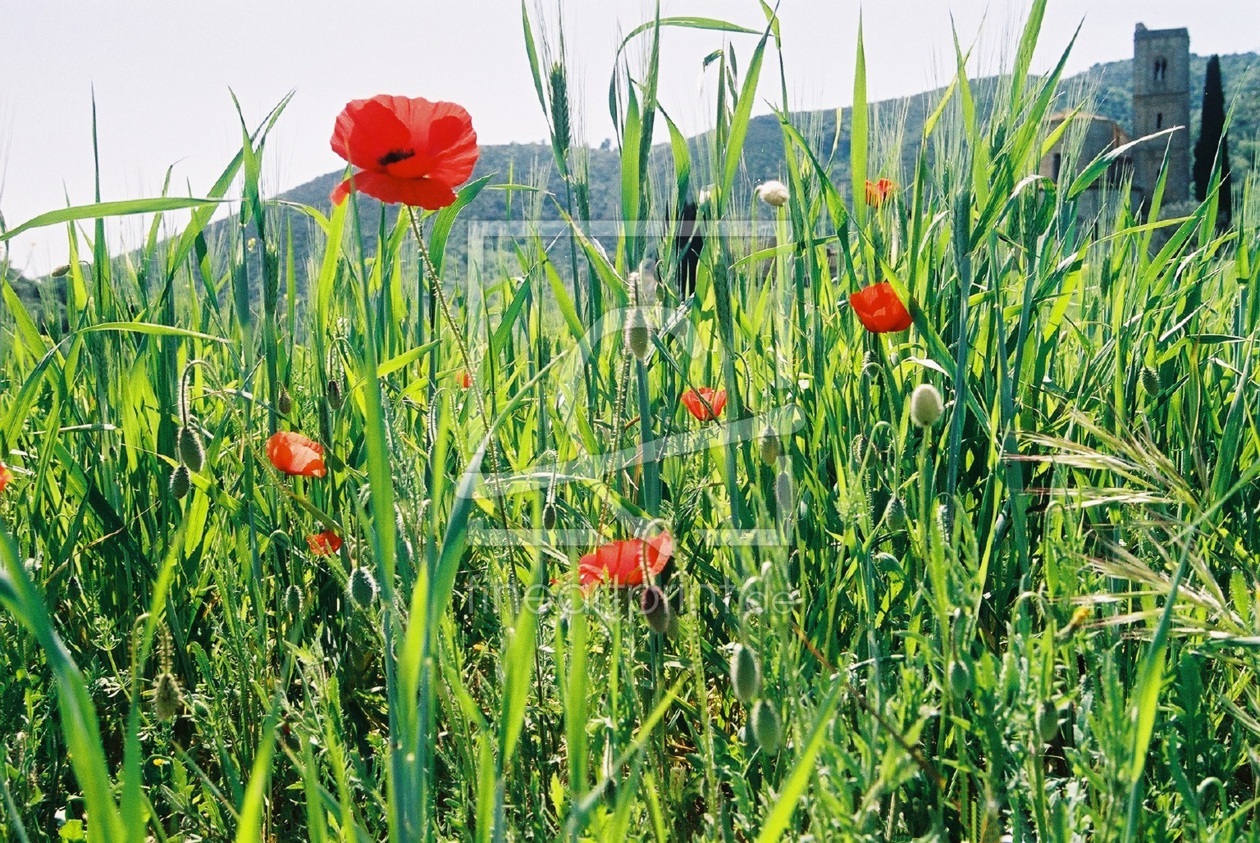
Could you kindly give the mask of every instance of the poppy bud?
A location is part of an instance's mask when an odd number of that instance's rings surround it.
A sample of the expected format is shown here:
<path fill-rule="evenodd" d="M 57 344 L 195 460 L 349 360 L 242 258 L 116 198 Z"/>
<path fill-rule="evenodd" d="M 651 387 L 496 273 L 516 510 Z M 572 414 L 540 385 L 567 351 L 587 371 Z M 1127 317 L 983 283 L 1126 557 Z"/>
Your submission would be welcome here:
<path fill-rule="evenodd" d="M 1146 392 L 1153 397 L 1159 394 L 1161 385 L 1159 377 L 1155 369 L 1150 366 L 1144 366 L 1141 371 L 1140 375 L 1141 385 Z"/>
<path fill-rule="evenodd" d="M 286 415 L 292 410 L 292 399 L 287 389 L 282 385 L 279 390 L 276 403 L 277 411 L 282 415 Z"/>
<path fill-rule="evenodd" d="M 865 436 L 859 434 L 851 441 L 850 450 L 850 455 L 853 462 L 859 465 L 863 462 L 867 449 L 868 441 Z"/>
<path fill-rule="evenodd" d="M 948 541 L 952 540 L 954 524 L 954 515 L 952 503 L 944 501 L 937 506 L 937 520 L 938 528 L 943 538 Z"/>
<path fill-rule="evenodd" d="M 658 586 L 647 586 L 640 594 L 640 609 L 650 627 L 658 634 L 665 634 L 668 628 L 671 612 L 665 594 Z"/>
<path fill-rule="evenodd" d="M 191 478 L 189 470 L 186 465 L 180 464 L 174 471 L 171 476 L 169 489 L 172 496 L 176 499 L 182 499 L 189 493 L 191 486 Z"/>
<path fill-rule="evenodd" d="M 935 386 L 925 383 L 917 386 L 913 391 L 910 398 L 910 413 L 912 422 L 918 427 L 925 428 L 933 426 L 942 417 L 944 410 L 942 396 Z"/>
<path fill-rule="evenodd" d="M 286 590 L 284 597 L 284 603 L 287 613 L 292 617 L 297 617 L 301 612 L 303 605 L 303 596 L 300 588 L 295 584 L 291 584 Z"/>
<path fill-rule="evenodd" d="M 363 609 L 370 607 L 375 600 L 377 589 L 377 585 L 372 575 L 365 567 L 359 566 L 354 569 L 348 581 L 347 590 L 350 598 L 354 604 Z"/>
<path fill-rule="evenodd" d="M 972 686 L 971 671 L 967 664 L 962 661 L 955 660 L 950 663 L 948 678 L 950 687 L 956 697 L 962 697 L 970 691 Z"/>
<path fill-rule="evenodd" d="M 780 208 L 789 202 L 790 194 L 786 185 L 777 180 L 769 180 L 756 187 L 755 193 L 761 201 L 774 208 Z"/>
<path fill-rule="evenodd" d="M 783 733 L 782 722 L 776 709 L 767 700 L 761 699 L 754 706 L 750 717 L 753 735 L 757 743 L 764 752 L 770 755 L 777 753 L 782 744 Z"/>
<path fill-rule="evenodd" d="M 746 704 L 751 703 L 760 691 L 762 679 L 760 667 L 755 652 L 741 644 L 737 644 L 732 655 L 730 667 L 730 677 L 737 699 Z"/>
<path fill-rule="evenodd" d="M 163 722 L 168 722 L 175 718 L 182 705 L 182 695 L 177 681 L 170 672 L 164 672 L 157 678 L 154 694 L 154 711 L 159 720 Z"/>
<path fill-rule="evenodd" d="M 767 426 L 763 432 L 760 441 L 760 455 L 763 463 L 769 466 L 773 466 L 777 461 L 781 453 L 781 448 L 779 438 L 775 434 L 772 428 Z"/>
<path fill-rule="evenodd" d="M 792 483 L 791 478 L 787 471 L 781 471 L 776 478 L 775 487 L 775 494 L 776 504 L 779 513 L 784 514 L 790 512 L 794 495 L 793 494 Z"/>
<path fill-rule="evenodd" d="M 334 377 L 327 382 L 326 389 L 326 398 L 331 409 L 335 411 L 340 410 L 344 403 L 344 398 L 341 384 L 339 379 Z"/>
<path fill-rule="evenodd" d="M 664 635 L 668 638 L 673 639 L 677 638 L 679 631 L 679 621 L 677 613 L 671 611 L 668 613 L 666 626 Z"/>
<path fill-rule="evenodd" d="M 907 524 L 907 519 L 905 506 L 901 499 L 894 497 L 890 498 L 885 510 L 885 519 L 890 529 L 894 531 L 899 531 L 904 530 Z"/>
<path fill-rule="evenodd" d="M 651 330 L 641 309 L 636 307 L 631 309 L 625 325 L 625 344 L 635 358 L 642 362 L 646 361 L 652 347 Z"/>
<path fill-rule="evenodd" d="M 1052 741 L 1057 735 L 1059 728 L 1059 719 L 1057 706 L 1051 700 L 1045 700 L 1039 706 L 1036 718 L 1036 725 L 1040 739 L 1045 743 Z"/>
<path fill-rule="evenodd" d="M 186 426 L 180 428 L 177 441 L 180 458 L 192 473 L 199 473 L 204 465 L 204 449 L 200 437 L 196 431 L 190 427 Z"/>

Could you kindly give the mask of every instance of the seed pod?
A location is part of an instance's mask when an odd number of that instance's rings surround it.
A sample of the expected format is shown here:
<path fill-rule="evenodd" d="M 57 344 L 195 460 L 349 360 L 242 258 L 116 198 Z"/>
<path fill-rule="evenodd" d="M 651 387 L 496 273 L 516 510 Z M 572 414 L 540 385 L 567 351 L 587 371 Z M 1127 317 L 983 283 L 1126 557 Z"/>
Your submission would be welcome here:
<path fill-rule="evenodd" d="M 658 634 L 666 634 L 671 613 L 667 598 L 662 590 L 658 586 L 650 585 L 643 589 L 640 596 L 640 609 L 650 627 Z"/>
<path fill-rule="evenodd" d="M 1141 371 L 1140 376 L 1141 385 L 1148 394 L 1153 397 L 1159 394 L 1161 387 L 1159 376 L 1154 368 L 1150 366 L 1144 366 Z"/>
<path fill-rule="evenodd" d="M 303 597 L 301 589 L 295 584 L 291 584 L 286 590 L 284 598 L 285 611 L 292 617 L 296 617 L 300 615 L 303 605 Z"/>
<path fill-rule="evenodd" d="M 755 703 L 750 716 L 753 735 L 757 743 L 764 752 L 770 755 L 776 754 L 781 749 L 783 734 L 782 722 L 774 706 L 764 699 L 760 699 Z"/>
<path fill-rule="evenodd" d="M 672 610 L 668 613 L 664 636 L 670 639 L 674 639 L 678 637 L 679 633 L 679 621 L 678 614 Z"/>
<path fill-rule="evenodd" d="M 277 411 L 282 415 L 288 415 L 292 408 L 292 400 L 290 394 L 286 388 L 282 385 L 279 390 L 277 397 L 276 404 Z"/>
<path fill-rule="evenodd" d="M 169 489 L 172 496 L 177 500 L 185 497 L 189 492 L 191 488 L 191 478 L 189 470 L 186 465 L 180 464 L 171 475 Z"/>
<path fill-rule="evenodd" d="M 949 664 L 949 680 L 950 688 L 956 696 L 960 697 L 970 692 L 972 685 L 971 671 L 967 664 L 962 661 L 955 660 Z"/>
<path fill-rule="evenodd" d="M 779 438 L 771 428 L 767 426 L 762 433 L 760 441 L 760 457 L 765 465 L 773 467 L 781 454 L 781 446 Z"/>
<path fill-rule="evenodd" d="M 912 422 L 917 426 L 923 428 L 931 427 L 937 423 L 943 414 L 944 408 L 942 396 L 935 386 L 925 382 L 916 387 L 913 391 L 910 398 L 910 413 Z"/>
<path fill-rule="evenodd" d="M 791 478 L 787 471 L 782 471 L 777 475 L 775 486 L 775 500 L 778 512 L 785 515 L 791 511 L 794 496 Z"/>
<path fill-rule="evenodd" d="M 652 348 L 651 333 L 646 317 L 641 309 L 636 307 L 631 309 L 626 321 L 624 342 L 631 354 L 641 362 L 645 362 Z"/>
<path fill-rule="evenodd" d="M 347 587 L 348 594 L 352 602 L 361 609 L 366 609 L 370 607 L 376 598 L 377 586 L 373 576 L 365 567 L 360 566 L 355 568 L 349 579 Z"/>
<path fill-rule="evenodd" d="M 177 439 L 180 458 L 184 464 L 188 466 L 190 472 L 199 474 L 204 464 L 204 449 L 199 434 L 191 427 L 185 426 L 180 428 Z"/>
<path fill-rule="evenodd" d="M 754 700 L 760 691 L 762 680 L 761 671 L 756 654 L 749 648 L 741 644 L 737 644 L 732 655 L 730 667 L 730 677 L 736 696 L 742 703 L 749 704 Z"/>
<path fill-rule="evenodd" d="M 1039 736 L 1044 743 L 1048 743 L 1054 739 L 1058 733 L 1059 727 L 1059 716 L 1057 707 L 1051 700 L 1045 700 L 1040 705 L 1037 712 L 1036 723 Z"/>
<path fill-rule="evenodd" d="M 898 532 L 904 530 L 907 524 L 907 517 L 904 502 L 895 496 L 890 498 L 885 510 L 885 519 L 890 529 Z"/>
<path fill-rule="evenodd" d="M 344 403 L 344 398 L 341 383 L 339 378 L 334 377 L 330 378 L 326 386 L 326 398 L 331 409 L 335 411 L 340 410 Z"/>
<path fill-rule="evenodd" d="M 178 682 L 170 672 L 164 672 L 157 678 L 154 693 L 154 712 L 161 722 L 169 722 L 177 716 L 182 706 L 182 696 Z"/>
<path fill-rule="evenodd" d="M 83 590 L 81 582 L 77 576 L 71 576 L 67 582 L 66 589 L 66 598 L 71 602 L 79 602 L 83 597 Z"/>

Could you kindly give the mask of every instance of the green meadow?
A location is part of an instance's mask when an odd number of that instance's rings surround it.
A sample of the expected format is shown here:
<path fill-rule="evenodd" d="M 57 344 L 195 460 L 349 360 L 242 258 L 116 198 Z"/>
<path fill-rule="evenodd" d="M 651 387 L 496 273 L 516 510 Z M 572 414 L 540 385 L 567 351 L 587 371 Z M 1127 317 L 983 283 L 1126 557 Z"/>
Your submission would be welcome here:
<path fill-rule="evenodd" d="M 722 841 L 1260 840 L 1260 168 L 1235 169 L 1231 219 L 1218 215 L 1219 166 L 1203 203 L 1164 208 L 1164 177 L 1140 204 L 1115 175 L 1125 147 L 1090 159 L 1055 113 L 1092 106 L 1059 85 L 1071 45 L 1048 75 L 1029 74 L 1047 4 L 1041 0 L 982 99 L 967 76 L 968 36 L 956 37 L 958 74 L 914 124 L 869 117 L 864 53 L 860 30 L 842 59 L 856 68 L 853 102 L 827 129 L 791 116 L 777 21 L 658 17 L 630 30 L 609 79 L 617 156 L 613 213 L 592 212 L 588 150 L 579 142 L 564 39 L 524 13 L 521 32 L 550 129 L 550 180 L 526 168 L 477 175 L 444 207 L 382 207 L 359 196 L 300 205 L 265 195 L 264 150 L 285 102 L 256 126 L 241 119 L 241 150 L 205 192 L 55 209 L 0 234 L 61 225 L 73 250 L 55 311 L 0 292 L 0 592 L 0 841 Z M 712 38 L 707 72 L 720 80 L 710 133 L 690 142 L 668 117 L 670 81 L 658 75 L 662 31 L 682 27 Z M 744 143 L 766 90 L 779 91 L 780 173 L 749 173 Z M 105 218 L 151 214 L 144 247 L 110 254 Z M 882 283 L 896 328 L 872 330 L 859 293 Z M 1065 140 L 1068 162 L 1058 183 L 1037 175 L 1044 154 Z M 470 218 L 475 199 L 510 210 L 486 222 Z M 225 203 L 236 215 L 208 233 Z"/>

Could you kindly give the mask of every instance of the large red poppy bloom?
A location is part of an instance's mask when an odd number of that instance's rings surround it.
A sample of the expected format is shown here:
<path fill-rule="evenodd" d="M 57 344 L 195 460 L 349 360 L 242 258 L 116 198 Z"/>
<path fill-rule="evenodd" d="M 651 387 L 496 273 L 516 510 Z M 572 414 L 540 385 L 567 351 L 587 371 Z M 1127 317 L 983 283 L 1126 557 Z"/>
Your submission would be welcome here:
<path fill-rule="evenodd" d="M 0 463 L 0 493 L 2 493 L 13 478 L 13 475 L 4 463 Z"/>
<path fill-rule="evenodd" d="M 320 556 L 331 556 L 341 548 L 343 540 L 337 533 L 331 530 L 326 530 L 320 533 L 306 536 L 306 540 L 311 553 Z"/>
<path fill-rule="evenodd" d="M 880 178 L 876 183 L 868 180 L 865 184 L 866 204 L 873 207 L 880 207 L 893 194 L 896 188 L 896 184 L 892 181 L 886 178 Z"/>
<path fill-rule="evenodd" d="M 708 387 L 701 387 L 697 389 L 689 389 L 682 394 L 681 401 L 688 410 L 698 421 L 709 421 L 715 419 L 721 415 L 727 401 L 727 394 L 725 390 L 715 390 Z"/>
<path fill-rule="evenodd" d="M 850 295 L 850 304 L 865 328 L 874 333 L 896 332 L 908 329 L 912 325 L 913 320 L 908 310 L 898 297 L 890 283 L 885 281 L 864 288 Z"/>
<path fill-rule="evenodd" d="M 477 137 L 469 114 L 463 107 L 453 103 L 378 94 L 374 98 L 349 102 L 337 119 L 331 142 L 333 151 L 359 169 L 353 176 L 354 188 L 387 203 L 398 203 L 430 209 L 439 209 L 454 203 L 456 196 L 453 189 L 469 179 L 478 158 Z M 336 186 L 331 197 L 334 204 L 340 203 L 350 190 L 351 179 Z"/>
<path fill-rule="evenodd" d="M 587 586 L 603 582 L 617 586 L 632 586 L 644 584 L 647 573 L 653 576 L 660 574 L 672 556 L 673 548 L 672 536 L 665 530 L 647 541 L 638 538 L 607 543 L 582 556 L 579 565 L 579 578 L 582 585 Z"/>
<path fill-rule="evenodd" d="M 323 477 L 327 473 L 323 459 L 324 447 L 318 443 L 298 433 L 285 431 L 275 433 L 269 438 L 266 448 L 268 457 L 275 468 L 291 476 Z"/>

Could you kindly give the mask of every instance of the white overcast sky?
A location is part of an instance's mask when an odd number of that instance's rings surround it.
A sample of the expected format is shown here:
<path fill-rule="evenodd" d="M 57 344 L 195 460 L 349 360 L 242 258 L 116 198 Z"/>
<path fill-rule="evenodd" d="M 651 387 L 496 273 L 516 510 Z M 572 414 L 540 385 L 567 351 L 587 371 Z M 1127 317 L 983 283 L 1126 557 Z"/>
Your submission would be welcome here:
<path fill-rule="evenodd" d="M 0 0 L 0 208 L 10 228 L 41 212 L 92 200 L 91 95 L 96 93 L 104 199 L 136 198 L 158 194 L 167 168 L 173 166 L 174 191 L 203 195 L 240 145 L 240 131 L 228 89 L 235 92 L 252 127 L 291 89 L 297 92 L 268 144 L 264 187 L 278 192 L 343 166 L 327 145 L 335 116 L 347 100 L 385 92 L 452 100 L 468 107 L 482 143 L 541 140 L 547 134 L 524 53 L 519 0 L 83 0 Z M 914 93 L 947 82 L 952 73 L 951 16 L 965 45 L 979 37 L 972 72 L 990 74 L 1007 62 L 1029 0 L 782 0 L 780 10 L 791 109 L 832 108 L 850 103 L 858 15 L 863 14 L 871 100 Z M 1068 72 L 1131 55 L 1133 26 L 1190 28 L 1192 51 L 1203 54 L 1260 50 L 1260 0 L 1051 0 L 1034 69 L 1048 70 L 1083 20 Z M 613 133 L 607 110 L 608 80 L 619 35 L 651 17 L 649 0 L 564 0 L 568 49 L 579 81 L 585 139 L 595 145 Z M 720 34 L 674 31 L 663 36 L 661 102 L 689 134 L 709 127 L 713 77 L 702 72 L 702 58 L 723 43 Z M 15 239 L 9 250 L 14 267 L 42 273 L 66 260 L 65 230 L 52 229 Z M 752 27 L 765 25 L 757 0 L 662 0 L 662 14 L 716 16 Z M 111 249 L 135 238 L 140 222 L 111 226 Z M 766 97 L 777 99 L 777 64 L 766 63 Z M 744 58 L 754 45 L 748 36 L 731 36 Z M 543 0 L 544 16 L 554 21 L 556 0 Z"/>

